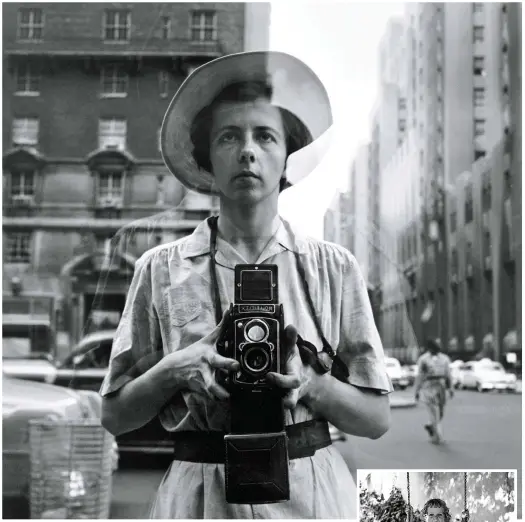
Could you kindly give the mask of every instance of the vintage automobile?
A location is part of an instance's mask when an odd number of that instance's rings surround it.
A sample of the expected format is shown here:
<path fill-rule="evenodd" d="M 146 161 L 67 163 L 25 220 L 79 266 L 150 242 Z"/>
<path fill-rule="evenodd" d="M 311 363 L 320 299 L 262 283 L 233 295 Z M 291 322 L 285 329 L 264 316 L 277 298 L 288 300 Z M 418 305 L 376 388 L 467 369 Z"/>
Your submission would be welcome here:
<path fill-rule="evenodd" d="M 468 362 L 461 366 L 459 380 L 460 378 L 459 387 L 463 389 L 475 389 L 480 392 L 495 390 L 511 392 L 516 392 L 517 388 L 517 380 L 516 375 L 506 372 L 501 363 L 493 361 L 489 359 L 482 359 L 482 360 Z"/>
<path fill-rule="evenodd" d="M 115 330 L 102 330 L 88 334 L 82 338 L 79 342 L 63 360 L 53 362 L 49 359 L 39 362 L 38 368 L 29 369 L 28 361 L 14 365 L 13 360 L 6 371 L 20 377 L 30 378 L 77 389 L 98 391 L 107 371 Z M 141 453 L 155 453 L 168 454 L 172 452 L 172 442 L 170 436 L 162 427 L 159 420 L 155 418 L 145 426 L 117 437 L 120 454 Z M 346 435 L 331 425 L 330 431 L 333 442 L 347 439 Z"/>
<path fill-rule="evenodd" d="M 463 360 L 455 360 L 450 363 L 451 383 L 454 388 L 458 389 L 460 386 L 462 370 L 465 364 Z"/>
<path fill-rule="evenodd" d="M 31 464 L 30 457 L 29 424 L 31 420 L 56 421 L 69 421 L 80 420 L 100 422 L 101 408 L 101 399 L 98 394 L 87 391 L 78 391 L 48 384 L 13 378 L 3 374 L 2 392 L 2 417 L 3 509 L 3 518 L 30 518 L 30 501 L 29 497 Z M 87 496 L 86 479 L 81 471 L 74 469 L 59 478 L 63 483 L 63 489 L 69 501 L 74 500 L 81 506 L 82 496 Z M 112 446 L 111 465 L 113 471 L 118 468 L 118 451 L 115 441 Z M 57 441 L 57 451 L 63 450 L 62 441 Z M 86 498 L 86 502 L 92 500 Z"/>
<path fill-rule="evenodd" d="M 386 370 L 394 388 L 404 390 L 409 386 L 409 380 L 407 376 L 403 370 L 400 363 L 398 359 L 391 357 L 385 357 Z"/>

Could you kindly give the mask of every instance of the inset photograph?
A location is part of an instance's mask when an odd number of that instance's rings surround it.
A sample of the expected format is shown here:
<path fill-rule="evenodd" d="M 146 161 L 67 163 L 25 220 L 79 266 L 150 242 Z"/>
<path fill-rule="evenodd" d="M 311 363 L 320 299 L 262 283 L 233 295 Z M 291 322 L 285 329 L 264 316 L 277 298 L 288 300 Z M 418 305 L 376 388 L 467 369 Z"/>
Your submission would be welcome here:
<path fill-rule="evenodd" d="M 454 471 L 425 471 L 358 470 L 359 501 L 358 522 L 513 522 L 517 520 L 516 509 L 516 470 Z"/>

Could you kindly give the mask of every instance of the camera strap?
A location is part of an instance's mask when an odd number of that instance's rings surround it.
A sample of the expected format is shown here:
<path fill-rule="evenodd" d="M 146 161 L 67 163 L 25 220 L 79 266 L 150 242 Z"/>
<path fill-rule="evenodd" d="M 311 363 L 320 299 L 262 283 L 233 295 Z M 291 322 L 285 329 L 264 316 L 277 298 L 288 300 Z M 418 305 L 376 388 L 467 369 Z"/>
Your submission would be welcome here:
<path fill-rule="evenodd" d="M 297 342 L 303 362 L 310 364 L 318 373 L 325 373 L 331 370 L 331 374 L 339 380 L 346 382 L 349 375 L 348 368 L 336 353 L 324 335 L 311 296 L 306 278 L 306 274 L 299 255 L 296 251 L 294 253 L 296 265 L 313 321 L 323 346 L 321 351 L 329 357 L 329 364 L 319 357 L 316 347 L 311 343 L 298 336 Z M 213 289 L 213 295 L 216 323 L 219 324 L 223 316 L 217 276 L 215 254 L 216 256 L 218 227 L 218 216 L 213 216 L 207 219 L 211 231 L 210 240 L 210 272 Z M 293 232 L 289 230 L 291 237 L 294 237 Z"/>

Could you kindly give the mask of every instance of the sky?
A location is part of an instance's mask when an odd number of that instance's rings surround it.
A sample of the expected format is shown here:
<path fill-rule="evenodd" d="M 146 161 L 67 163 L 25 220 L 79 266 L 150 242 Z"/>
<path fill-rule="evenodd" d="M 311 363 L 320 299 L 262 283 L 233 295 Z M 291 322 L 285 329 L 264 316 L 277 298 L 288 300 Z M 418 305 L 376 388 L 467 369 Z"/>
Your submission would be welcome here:
<path fill-rule="evenodd" d="M 304 61 L 318 75 L 325 86 L 331 101 L 334 118 L 334 140 L 322 164 L 306 179 L 280 195 L 279 209 L 282 216 L 294 224 L 304 233 L 323 239 L 323 217 L 337 190 L 346 190 L 352 161 L 358 147 L 366 143 L 370 137 L 371 114 L 378 94 L 379 82 L 379 45 L 389 19 L 403 14 L 404 3 L 346 2 L 318 1 L 312 2 L 282 0 L 271 3 L 270 49 L 289 53 Z"/>

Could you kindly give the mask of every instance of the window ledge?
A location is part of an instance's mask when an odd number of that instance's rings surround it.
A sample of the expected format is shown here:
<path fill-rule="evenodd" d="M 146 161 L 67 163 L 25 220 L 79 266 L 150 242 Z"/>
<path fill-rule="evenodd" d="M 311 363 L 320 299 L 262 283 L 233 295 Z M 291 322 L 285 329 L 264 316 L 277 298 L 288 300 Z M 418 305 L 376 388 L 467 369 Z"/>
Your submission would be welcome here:
<path fill-rule="evenodd" d="M 40 92 L 36 92 L 26 91 L 28 92 L 20 91 L 16 91 L 18 92 L 14 92 L 15 97 L 16 96 L 27 97 L 36 97 L 40 96 Z"/>
<path fill-rule="evenodd" d="M 128 94 L 126 93 L 101 93 L 100 95 L 99 93 L 99 98 L 103 99 L 106 98 L 126 98 Z"/>
<path fill-rule="evenodd" d="M 130 39 L 124 40 L 113 40 L 103 39 L 103 43 L 106 44 L 116 44 L 125 45 L 130 43 Z"/>

